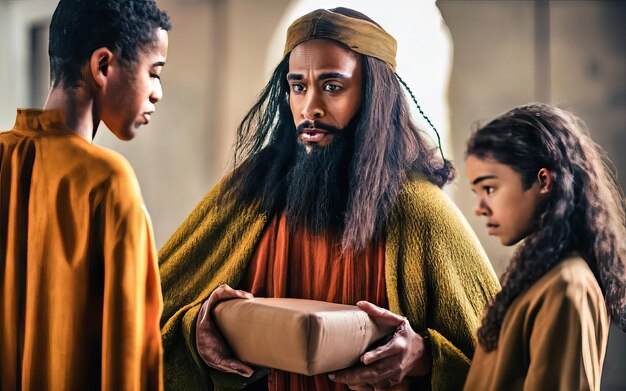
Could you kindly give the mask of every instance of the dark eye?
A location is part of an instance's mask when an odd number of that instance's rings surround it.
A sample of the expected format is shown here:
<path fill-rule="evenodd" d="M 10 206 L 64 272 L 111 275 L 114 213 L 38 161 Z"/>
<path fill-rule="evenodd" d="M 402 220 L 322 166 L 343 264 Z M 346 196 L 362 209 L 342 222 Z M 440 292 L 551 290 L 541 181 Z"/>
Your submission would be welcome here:
<path fill-rule="evenodd" d="M 495 190 L 495 188 L 491 186 L 483 186 L 483 189 L 487 195 L 491 195 Z"/>
<path fill-rule="evenodd" d="M 324 86 L 324 90 L 328 92 L 337 92 L 341 90 L 343 88 L 340 86 L 335 84 L 329 83 Z"/>
<path fill-rule="evenodd" d="M 159 75 L 155 73 L 151 73 L 150 76 L 151 78 L 155 78 L 159 80 L 161 80 L 161 79 L 160 75 Z"/>
<path fill-rule="evenodd" d="M 302 84 L 293 84 L 292 83 L 291 88 L 294 93 L 300 93 L 304 92 L 305 88 Z"/>

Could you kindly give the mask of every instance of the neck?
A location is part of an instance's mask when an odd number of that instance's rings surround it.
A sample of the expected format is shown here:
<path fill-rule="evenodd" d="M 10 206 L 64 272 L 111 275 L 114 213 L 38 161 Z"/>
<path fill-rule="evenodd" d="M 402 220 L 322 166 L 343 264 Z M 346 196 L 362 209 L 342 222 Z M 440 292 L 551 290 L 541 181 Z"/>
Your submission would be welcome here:
<path fill-rule="evenodd" d="M 79 136 L 91 143 L 100 121 L 99 115 L 94 104 L 94 98 L 87 86 L 81 84 L 75 88 L 66 88 L 61 83 L 51 89 L 44 105 L 44 109 L 57 109 L 64 110 L 66 115 L 66 126 Z"/>

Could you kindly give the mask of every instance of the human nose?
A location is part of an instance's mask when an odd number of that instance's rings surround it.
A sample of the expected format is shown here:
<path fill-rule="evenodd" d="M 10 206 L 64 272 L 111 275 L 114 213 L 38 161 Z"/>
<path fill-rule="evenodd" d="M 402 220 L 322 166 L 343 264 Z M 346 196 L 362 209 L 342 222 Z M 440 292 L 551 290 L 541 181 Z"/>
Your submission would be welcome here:
<path fill-rule="evenodd" d="M 150 102 L 154 104 L 162 100 L 163 96 L 163 91 L 161 83 L 159 79 L 155 79 L 154 86 L 150 95 Z"/>
<path fill-rule="evenodd" d="M 304 104 L 301 113 L 303 118 L 312 120 L 317 119 L 323 117 L 324 113 L 322 104 L 319 93 L 313 89 L 310 89 L 306 95 L 304 100 Z"/>
<path fill-rule="evenodd" d="M 478 202 L 474 209 L 474 214 L 477 216 L 488 216 L 490 212 L 490 210 L 482 197 L 478 197 Z"/>

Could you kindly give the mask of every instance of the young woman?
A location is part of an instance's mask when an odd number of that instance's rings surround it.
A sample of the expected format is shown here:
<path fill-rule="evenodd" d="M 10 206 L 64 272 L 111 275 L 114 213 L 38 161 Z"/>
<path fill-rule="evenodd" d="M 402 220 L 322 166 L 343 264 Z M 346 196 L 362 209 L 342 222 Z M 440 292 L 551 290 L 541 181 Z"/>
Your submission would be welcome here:
<path fill-rule="evenodd" d="M 467 170 L 472 189 L 478 199 L 475 214 L 485 217 L 488 232 L 508 247 L 522 241 L 502 278 L 502 290 L 488 307 L 477 334 L 479 342 L 465 387 L 466 390 L 599 390 L 610 318 L 626 331 L 626 289 L 625 285 L 626 235 L 624 197 L 606 163 L 606 157 L 583 130 L 583 123 L 572 114 L 544 104 L 533 104 L 513 109 L 475 132 L 467 144 Z"/>

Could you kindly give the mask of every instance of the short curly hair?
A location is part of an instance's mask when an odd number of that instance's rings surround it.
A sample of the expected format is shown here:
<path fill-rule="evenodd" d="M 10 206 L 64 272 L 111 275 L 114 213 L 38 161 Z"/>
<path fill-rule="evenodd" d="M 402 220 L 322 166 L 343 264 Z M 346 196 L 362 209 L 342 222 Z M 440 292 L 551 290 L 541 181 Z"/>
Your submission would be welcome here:
<path fill-rule="evenodd" d="M 60 0 L 51 20 L 49 40 L 50 73 L 52 85 L 56 86 L 61 82 L 68 88 L 75 87 L 82 78 L 81 69 L 95 50 L 105 46 L 118 55 L 122 61 L 129 65 L 137 61 L 140 50 L 153 43 L 156 38 L 156 30 L 161 29 L 167 30 L 171 28 L 168 15 L 157 7 L 155 0 Z"/>

